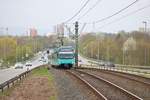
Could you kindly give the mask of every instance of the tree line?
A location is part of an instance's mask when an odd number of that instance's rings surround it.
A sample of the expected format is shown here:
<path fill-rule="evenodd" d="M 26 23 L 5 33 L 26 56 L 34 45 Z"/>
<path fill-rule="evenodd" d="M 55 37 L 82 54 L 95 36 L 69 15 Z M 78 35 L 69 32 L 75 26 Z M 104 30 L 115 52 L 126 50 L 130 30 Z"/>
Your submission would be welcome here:
<path fill-rule="evenodd" d="M 137 31 L 128 32 L 122 31 L 121 31 L 116 34 L 100 33 L 89 33 L 81 36 L 79 40 L 80 42 L 79 41 L 80 46 L 79 47 L 80 53 L 84 56 L 95 59 L 106 61 L 110 61 L 118 64 L 135 65 L 150 65 L 150 34 L 148 33 L 141 32 Z"/>
<path fill-rule="evenodd" d="M 27 36 L 0 36 L 0 67 L 10 67 L 10 66 L 15 64 L 17 62 L 24 62 L 29 59 L 33 57 L 34 55 L 35 54 L 42 50 L 44 50 L 46 48 L 50 47 L 53 41 L 53 36 L 48 37 L 44 36 L 29 37 Z"/>

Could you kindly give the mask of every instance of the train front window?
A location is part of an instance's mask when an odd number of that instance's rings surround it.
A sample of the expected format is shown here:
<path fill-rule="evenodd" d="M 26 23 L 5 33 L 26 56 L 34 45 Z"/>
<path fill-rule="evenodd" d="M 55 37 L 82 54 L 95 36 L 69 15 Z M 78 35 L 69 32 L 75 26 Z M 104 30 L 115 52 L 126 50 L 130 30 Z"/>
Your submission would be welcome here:
<path fill-rule="evenodd" d="M 61 51 L 59 52 L 70 52 L 68 51 L 72 52 L 74 50 L 71 48 L 64 48 L 59 50 Z"/>
<path fill-rule="evenodd" d="M 61 59 L 69 59 L 74 57 L 74 55 L 72 54 L 60 54 L 57 56 Z"/>

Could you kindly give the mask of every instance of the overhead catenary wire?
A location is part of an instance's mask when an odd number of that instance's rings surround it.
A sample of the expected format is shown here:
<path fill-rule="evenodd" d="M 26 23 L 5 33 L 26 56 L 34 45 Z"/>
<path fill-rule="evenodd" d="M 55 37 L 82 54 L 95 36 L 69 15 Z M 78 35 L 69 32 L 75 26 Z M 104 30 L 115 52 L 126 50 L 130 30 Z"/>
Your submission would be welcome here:
<path fill-rule="evenodd" d="M 68 31 L 70 36 L 71 35 L 73 34 L 73 33 L 70 27 L 67 26 L 69 25 L 64 25 Z"/>
<path fill-rule="evenodd" d="M 106 24 L 99 27 L 98 29 L 100 29 L 107 26 L 119 21 L 123 19 L 136 13 L 141 11 L 142 10 L 143 10 L 150 7 L 150 5 L 146 5 L 146 6 L 140 8 L 134 11 L 122 16 L 121 17 L 110 22 Z"/>
<path fill-rule="evenodd" d="M 91 0 L 87 0 L 83 6 L 78 10 L 80 11 L 78 11 L 70 18 L 63 23 L 68 23 L 69 22 L 77 16 L 86 6 L 89 2 Z"/>
<path fill-rule="evenodd" d="M 95 24 L 109 19 L 119 14 L 125 10 L 133 5 L 139 1 L 140 0 L 136 0 L 127 6 L 123 8 L 111 15 L 103 18 L 99 20 L 91 22 L 84 22 L 79 24 L 85 24 L 83 23 L 89 24 L 93 24 L 94 23 Z M 69 23 L 72 24 L 74 23 Z M 68 23 L 67 22 L 67 24 L 68 24 Z"/>
<path fill-rule="evenodd" d="M 119 14 L 125 10 L 133 5 L 139 1 L 140 0 L 135 0 L 135 1 L 131 3 L 125 7 L 121 9 L 113 14 L 109 16 L 96 21 L 90 22 L 84 22 L 87 24 L 93 24 L 94 23 L 95 24 L 109 19 L 114 16 Z M 68 20 L 67 20 L 65 24 L 67 23 L 68 24 L 67 22 L 71 21 L 72 19 L 76 17 L 87 4 L 89 1 L 90 0 L 88 0 L 82 8 L 72 17 Z M 89 8 L 87 12 L 82 15 L 84 16 L 80 16 L 83 17 L 87 14 L 87 13 L 93 9 L 93 6 L 94 8 L 96 4 L 97 6 L 97 3 L 101 1 L 102 0 L 98 0 L 95 4 L 95 5 L 94 5 L 90 8 Z M 83 24 L 85 23 L 81 23 L 79 24 Z M 80 18 L 77 20 L 82 19 Z"/>
<path fill-rule="evenodd" d="M 109 19 L 116 15 L 120 14 L 122 12 L 133 5 L 139 1 L 140 0 L 136 0 L 127 6 L 118 11 L 113 14 L 109 16 L 96 21 L 92 21 L 95 23 L 98 23 Z"/>
<path fill-rule="evenodd" d="M 86 26 L 86 23 L 84 23 L 80 31 L 81 34 Z"/>
<path fill-rule="evenodd" d="M 85 16 L 86 15 L 98 5 L 102 0 L 97 0 L 93 6 L 91 7 L 80 17 L 77 19 L 79 20 Z"/>

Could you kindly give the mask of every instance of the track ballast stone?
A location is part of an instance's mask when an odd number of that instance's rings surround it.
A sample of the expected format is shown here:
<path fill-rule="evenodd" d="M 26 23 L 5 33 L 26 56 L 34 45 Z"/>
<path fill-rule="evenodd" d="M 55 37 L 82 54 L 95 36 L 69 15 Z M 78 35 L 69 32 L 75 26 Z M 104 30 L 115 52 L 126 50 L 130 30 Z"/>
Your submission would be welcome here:
<path fill-rule="evenodd" d="M 99 100 L 94 94 L 94 93 L 87 88 L 82 82 L 78 80 L 74 77 L 68 74 L 63 70 L 61 69 L 57 69 L 51 68 L 50 71 L 53 75 L 55 83 L 57 94 L 57 99 L 60 100 Z"/>

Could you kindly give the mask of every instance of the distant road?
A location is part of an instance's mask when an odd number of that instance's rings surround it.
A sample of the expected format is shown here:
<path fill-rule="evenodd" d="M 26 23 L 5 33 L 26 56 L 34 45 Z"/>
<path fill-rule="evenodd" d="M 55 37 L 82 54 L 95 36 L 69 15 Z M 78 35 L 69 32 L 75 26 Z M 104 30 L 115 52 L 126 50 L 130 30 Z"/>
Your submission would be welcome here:
<path fill-rule="evenodd" d="M 91 61 L 87 59 L 79 55 L 78 54 L 78 58 L 81 62 L 78 63 L 81 64 L 85 64 L 89 65 L 92 64 L 88 62 Z"/>
<path fill-rule="evenodd" d="M 12 68 L 4 69 L 0 70 L 0 84 L 1 84 L 10 79 L 15 77 L 15 76 L 19 75 L 24 72 L 28 70 L 27 69 L 25 66 L 25 64 L 23 69 L 16 69 Z M 40 55 L 36 57 L 35 56 L 34 60 L 29 61 L 32 63 L 32 66 L 29 68 L 30 70 L 34 68 L 47 63 L 48 62 L 43 63 L 45 62 L 41 62 L 40 63 L 39 58 L 40 60 L 42 55 Z M 46 58 L 46 55 L 45 56 Z"/>

